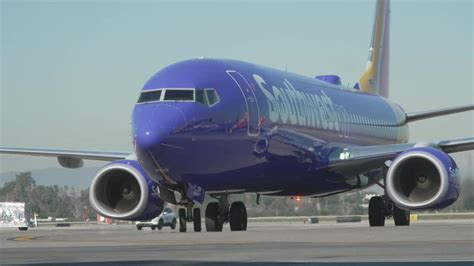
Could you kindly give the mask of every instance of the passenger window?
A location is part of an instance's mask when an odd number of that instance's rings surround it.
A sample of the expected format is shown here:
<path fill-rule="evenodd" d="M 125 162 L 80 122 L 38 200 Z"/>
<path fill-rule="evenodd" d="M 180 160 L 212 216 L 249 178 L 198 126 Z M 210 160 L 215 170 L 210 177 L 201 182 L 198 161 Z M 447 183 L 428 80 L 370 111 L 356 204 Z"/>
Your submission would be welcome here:
<path fill-rule="evenodd" d="M 214 89 L 206 89 L 206 92 L 208 100 L 209 105 L 212 106 L 219 102 L 219 97 L 217 93 Z"/>
<path fill-rule="evenodd" d="M 194 90 L 179 90 L 167 89 L 165 93 L 164 100 L 167 101 L 194 101 Z"/>
<path fill-rule="evenodd" d="M 138 100 L 138 103 L 143 103 L 150 102 L 159 101 L 161 96 L 161 90 L 156 90 L 152 91 L 148 91 L 142 92 Z"/>

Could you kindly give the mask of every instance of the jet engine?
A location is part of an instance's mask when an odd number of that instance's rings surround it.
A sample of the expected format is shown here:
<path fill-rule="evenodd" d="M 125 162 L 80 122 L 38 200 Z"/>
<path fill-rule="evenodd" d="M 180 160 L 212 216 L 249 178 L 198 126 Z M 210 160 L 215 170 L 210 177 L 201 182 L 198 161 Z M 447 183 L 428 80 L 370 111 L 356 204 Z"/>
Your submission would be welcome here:
<path fill-rule="evenodd" d="M 92 207 L 101 215 L 115 219 L 126 220 L 140 220 L 151 219 L 159 215 L 163 209 L 164 202 L 159 196 L 159 188 L 157 183 L 148 176 L 137 161 L 129 160 L 122 160 L 113 162 L 101 168 L 94 178 L 90 187 L 89 197 Z"/>
<path fill-rule="evenodd" d="M 388 170 L 385 182 L 387 194 L 395 205 L 403 209 L 410 210 L 429 210 L 440 209 L 448 206 L 455 202 L 459 196 L 460 190 L 458 168 L 451 156 L 438 149 L 430 147 L 422 147 L 418 148 L 413 148 L 399 155 L 391 164 Z"/>

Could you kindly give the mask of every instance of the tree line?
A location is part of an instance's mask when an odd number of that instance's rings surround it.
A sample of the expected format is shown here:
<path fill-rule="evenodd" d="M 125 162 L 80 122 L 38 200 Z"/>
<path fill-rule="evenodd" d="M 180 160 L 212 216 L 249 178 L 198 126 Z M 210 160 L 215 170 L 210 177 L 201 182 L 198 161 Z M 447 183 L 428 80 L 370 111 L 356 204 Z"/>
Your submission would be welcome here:
<path fill-rule="evenodd" d="M 17 174 L 14 180 L 5 183 L 0 189 L 0 201 L 17 201 L 26 203 L 26 214 L 33 218 L 33 212 L 42 218 L 52 217 L 57 218 L 67 218 L 77 220 L 82 220 L 85 218 L 95 219 L 95 212 L 91 207 L 89 201 L 89 193 L 87 189 L 79 190 L 67 186 L 63 186 L 51 185 L 53 186 L 38 185 L 32 176 L 31 172 L 22 172 Z"/>
<path fill-rule="evenodd" d="M 279 197 L 261 197 L 260 204 L 256 204 L 256 195 L 248 194 L 239 197 L 246 202 L 247 209 L 249 216 L 311 216 L 334 215 L 368 215 L 368 202 L 370 198 L 365 195 L 375 194 L 366 190 L 361 191 L 351 192 L 334 195 L 322 198 L 313 198 L 303 197 L 299 198 Z M 456 212 L 474 212 L 474 179 L 463 179 L 461 186 L 461 192 L 457 201 L 452 205 L 441 210 L 431 211 L 429 212 L 457 213 Z"/>
<path fill-rule="evenodd" d="M 0 201 L 13 201 L 26 202 L 27 214 L 37 213 L 41 218 L 51 217 L 60 218 L 68 218 L 74 220 L 94 219 L 96 214 L 89 204 L 89 189 L 79 190 L 71 187 L 54 185 L 50 186 L 38 185 L 32 176 L 31 172 L 22 172 L 17 174 L 14 180 L 5 183 L 0 189 Z M 230 200 L 243 200 L 246 204 L 249 216 L 307 216 L 330 215 L 362 215 L 367 214 L 367 208 L 368 198 L 366 197 L 367 191 L 359 191 L 352 193 L 347 193 L 330 196 L 324 198 L 284 197 L 261 196 L 258 205 L 256 194 L 232 195 Z M 441 212 L 461 212 L 474 211 L 474 179 L 465 179 L 462 183 L 460 196 L 457 202 L 451 206 Z M 211 199 L 207 199 L 205 204 Z"/>

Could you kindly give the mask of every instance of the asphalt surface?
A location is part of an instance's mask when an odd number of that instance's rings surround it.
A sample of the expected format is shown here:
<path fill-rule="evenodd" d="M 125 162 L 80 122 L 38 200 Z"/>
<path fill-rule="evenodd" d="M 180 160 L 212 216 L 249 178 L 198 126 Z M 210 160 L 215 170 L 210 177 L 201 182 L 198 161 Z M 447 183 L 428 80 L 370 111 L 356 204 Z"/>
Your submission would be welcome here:
<path fill-rule="evenodd" d="M 345 265 L 344 262 L 395 262 L 391 265 L 397 265 L 401 262 L 439 262 L 431 265 L 445 265 L 449 262 L 460 262 L 453 265 L 473 265 L 474 257 L 474 220 L 414 222 L 410 227 L 396 227 L 392 224 L 379 228 L 369 228 L 367 223 L 324 224 L 282 223 L 258 223 L 250 224 L 247 232 L 230 232 L 227 225 L 222 232 L 180 233 L 167 227 L 162 230 L 153 231 L 147 228 L 139 231 L 132 225 L 74 225 L 68 228 L 45 227 L 31 228 L 27 231 L 20 231 L 13 229 L 0 229 L 0 252 L 1 264 L 34 263 L 79 263 L 108 265 L 125 264 L 154 264 L 158 262 L 162 264 L 216 264 L 309 263 L 322 263 L 333 262 L 344 263 L 330 265 Z M 193 226 L 188 223 L 188 230 Z"/>

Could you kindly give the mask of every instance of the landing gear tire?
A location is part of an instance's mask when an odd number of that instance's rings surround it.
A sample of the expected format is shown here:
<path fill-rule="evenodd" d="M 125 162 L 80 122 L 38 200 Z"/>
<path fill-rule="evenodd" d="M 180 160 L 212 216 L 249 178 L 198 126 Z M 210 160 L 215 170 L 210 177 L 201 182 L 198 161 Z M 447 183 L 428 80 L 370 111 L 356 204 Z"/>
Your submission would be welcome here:
<path fill-rule="evenodd" d="M 137 226 L 137 230 L 142 230 L 142 227 L 141 226 Z"/>
<path fill-rule="evenodd" d="M 410 211 L 406 211 L 399 208 L 397 206 L 393 205 L 393 216 L 394 222 L 396 226 L 409 226 L 410 224 Z"/>
<path fill-rule="evenodd" d="M 153 230 L 156 230 L 156 227 L 155 226 L 151 226 L 152 231 Z"/>
<path fill-rule="evenodd" d="M 173 231 L 176 227 L 177 222 L 176 219 L 173 219 L 171 226 L 171 228 Z"/>
<path fill-rule="evenodd" d="M 370 199 L 369 204 L 369 223 L 371 227 L 380 226 L 384 226 L 385 222 L 385 206 L 383 198 L 380 196 L 375 196 Z"/>
<path fill-rule="evenodd" d="M 193 211 L 193 220 L 194 232 L 201 232 L 201 215 L 200 208 L 194 208 Z"/>
<path fill-rule="evenodd" d="M 163 226 L 163 221 L 164 220 L 160 219 L 157 226 L 158 229 L 161 230 Z"/>
<path fill-rule="evenodd" d="M 231 231 L 246 231 L 247 227 L 247 214 L 245 206 L 243 202 L 235 202 L 231 204 L 230 213 L 230 227 Z"/>
<path fill-rule="evenodd" d="M 187 231 L 186 224 L 186 209 L 182 208 L 180 208 L 179 211 L 179 232 L 185 232 Z"/>
<path fill-rule="evenodd" d="M 213 232 L 222 231 L 223 224 L 222 223 L 219 219 L 219 204 L 216 202 L 212 202 L 207 205 L 205 215 L 205 221 L 206 231 L 209 232 Z"/>

